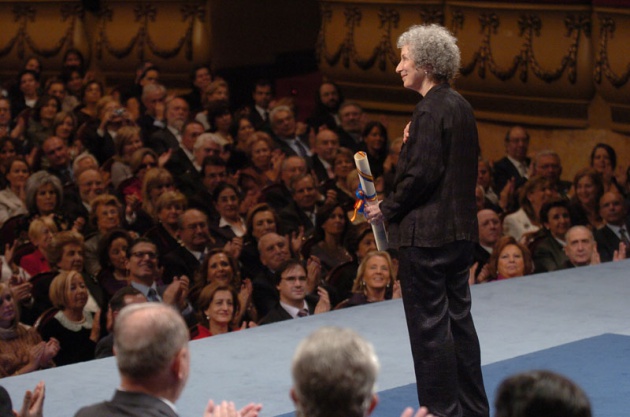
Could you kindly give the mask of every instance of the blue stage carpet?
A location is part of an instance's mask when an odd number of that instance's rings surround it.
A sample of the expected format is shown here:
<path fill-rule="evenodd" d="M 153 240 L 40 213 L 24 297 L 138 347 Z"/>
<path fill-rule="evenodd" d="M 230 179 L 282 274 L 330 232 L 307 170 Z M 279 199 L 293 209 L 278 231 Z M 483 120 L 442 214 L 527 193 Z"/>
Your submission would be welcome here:
<path fill-rule="evenodd" d="M 579 384 L 586 392 L 592 404 L 594 417 L 627 417 L 629 413 L 630 383 L 630 337 L 613 334 L 605 334 L 600 336 L 589 338 L 487 365 L 483 367 L 484 381 L 493 412 L 494 395 L 500 383 L 506 376 L 525 371 L 537 369 L 547 369 L 563 374 Z M 372 417 L 397 417 L 407 405 L 417 408 L 416 383 L 378 392 L 380 402 Z M 291 417 L 295 413 L 288 413 L 279 417 Z"/>

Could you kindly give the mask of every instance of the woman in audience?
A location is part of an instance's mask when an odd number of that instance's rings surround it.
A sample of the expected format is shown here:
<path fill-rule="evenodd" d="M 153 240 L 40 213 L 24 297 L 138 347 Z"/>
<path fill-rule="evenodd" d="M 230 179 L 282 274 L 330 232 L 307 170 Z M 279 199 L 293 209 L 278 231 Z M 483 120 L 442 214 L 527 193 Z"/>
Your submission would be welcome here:
<path fill-rule="evenodd" d="M 133 176 L 131 165 L 131 160 L 134 153 L 143 147 L 143 143 L 140 135 L 141 133 L 140 128 L 136 126 L 123 126 L 118 132 L 114 141 L 116 152 L 111 168 L 111 179 L 113 186 L 117 189 L 120 184 Z"/>
<path fill-rule="evenodd" d="M 332 164 L 334 178 L 329 180 L 324 183 L 323 188 L 324 193 L 329 190 L 334 190 L 337 194 L 337 200 L 344 210 L 346 212 L 352 212 L 356 200 L 355 189 L 353 190 L 348 188 L 347 183 L 347 177 L 352 172 L 355 167 L 353 152 L 346 148 L 339 148 Z"/>
<path fill-rule="evenodd" d="M 70 148 L 71 158 L 73 159 L 83 151 L 82 145 L 76 136 L 77 126 L 77 119 L 74 113 L 62 111 L 56 114 L 54 120 L 53 118 L 52 127 L 53 135 L 58 137 L 63 140 Z"/>
<path fill-rule="evenodd" d="M 576 173 L 573 184 L 575 192 L 570 204 L 571 222 L 572 226 L 581 225 L 589 227 L 593 232 L 603 225 L 603 221 L 599 213 L 599 201 L 604 192 L 604 188 L 600 174 L 593 169 L 585 168 Z"/>
<path fill-rule="evenodd" d="M 527 239 L 533 232 L 537 232 L 541 228 L 540 215 L 540 211 L 544 203 L 551 199 L 553 193 L 546 178 L 542 177 L 532 177 L 520 188 L 519 195 L 520 209 L 514 213 L 506 216 L 503 222 L 503 231 L 505 235 L 508 235 L 519 241 L 524 237 Z"/>
<path fill-rule="evenodd" d="M 96 197 L 90 202 L 90 221 L 97 231 L 94 235 L 87 239 L 84 245 L 84 255 L 85 271 L 92 276 L 97 276 L 101 269 L 101 265 L 99 261 L 99 243 L 103 236 L 115 229 L 121 227 L 122 220 L 122 205 L 115 196 L 104 194 Z"/>
<path fill-rule="evenodd" d="M 337 266 L 353 260 L 349 252 L 345 249 L 344 244 L 349 222 L 345 212 L 339 204 L 336 204 L 318 211 L 316 215 L 316 228 L 315 237 L 316 243 L 311 247 L 309 255 L 317 256 L 321 262 L 321 276 L 324 277 Z"/>
<path fill-rule="evenodd" d="M 124 181 L 119 184 L 118 189 L 119 191 L 124 197 L 126 204 L 130 204 L 129 198 L 133 199 L 135 203 L 142 203 L 142 185 L 146 174 L 150 169 L 158 167 L 159 159 L 156 153 L 152 150 L 148 148 L 140 148 L 133 153 L 130 159 L 130 165 L 133 176 Z"/>
<path fill-rule="evenodd" d="M 267 203 L 260 203 L 251 208 L 248 213 L 246 220 L 246 233 L 243 240 L 243 248 L 239 259 L 242 266 L 241 269 L 244 277 L 254 278 L 265 269 L 260 261 L 260 254 L 258 250 L 258 240 L 265 234 L 270 232 L 277 233 L 280 226 L 280 221 L 276 212 Z M 298 239 L 301 245 L 302 240 Z"/>
<path fill-rule="evenodd" d="M 227 163 L 228 171 L 232 173 L 246 167 L 248 162 L 247 155 L 247 151 L 248 143 L 255 130 L 247 116 L 239 116 L 233 120 L 229 130 L 231 138 L 234 138 L 234 142 L 231 146 L 231 153 L 230 158 Z"/>
<path fill-rule="evenodd" d="M 564 200 L 554 200 L 544 204 L 541 210 L 541 220 L 546 232 L 544 238 L 530 246 L 536 273 L 548 272 L 565 268 L 565 263 L 568 259 L 564 251 L 565 239 L 565 234 L 572 227 L 571 223 L 569 209 L 569 203 Z"/>
<path fill-rule="evenodd" d="M 239 329 L 234 326 L 235 319 L 240 309 L 238 297 L 235 290 L 232 286 L 219 282 L 215 282 L 204 287 L 198 300 L 199 323 L 197 326 L 197 333 L 193 338 L 193 340 L 201 339 L 215 335 L 227 333 Z M 244 322 L 243 329 L 247 326 Z"/>
<path fill-rule="evenodd" d="M 272 153 L 273 146 L 273 142 L 270 136 L 263 132 L 256 132 L 252 134 L 247 151 L 247 153 L 250 163 L 250 167 L 246 168 L 241 171 L 241 177 L 248 177 L 255 183 L 256 187 L 261 189 L 277 181 L 279 177 L 282 162 L 284 159 L 283 153 Z"/>
<path fill-rule="evenodd" d="M 55 176 L 45 171 L 38 171 L 29 177 L 26 181 L 25 187 L 26 201 L 26 207 L 31 216 L 35 217 L 39 217 L 58 214 L 60 210 L 63 198 L 63 189 L 60 180 Z"/>
<path fill-rule="evenodd" d="M 97 276 L 97 280 L 99 284 L 103 289 L 107 298 L 111 298 L 118 290 L 129 285 L 127 274 L 127 249 L 131 246 L 132 238 L 126 230 L 120 229 L 114 229 L 103 236 L 99 243 L 98 252 L 99 265 L 102 267 Z"/>
<path fill-rule="evenodd" d="M 155 207 L 157 224 L 144 235 L 156 244 L 160 256 L 163 256 L 179 246 L 178 238 L 179 228 L 179 217 L 187 207 L 187 201 L 185 196 L 181 193 L 177 191 L 167 191 L 157 198 Z"/>
<path fill-rule="evenodd" d="M 173 178 L 169 171 L 163 168 L 151 168 L 145 173 L 142 185 L 142 208 L 150 217 L 155 218 L 156 216 L 155 205 L 159 196 L 168 191 L 174 191 L 175 187 Z"/>
<path fill-rule="evenodd" d="M 218 79 L 208 84 L 203 94 L 203 102 L 204 110 L 195 115 L 195 120 L 200 122 L 204 126 L 204 130 L 210 131 L 212 127 L 212 117 L 209 115 L 214 107 L 220 104 L 224 104 L 228 105 L 229 101 L 229 90 L 228 85 L 223 79 Z"/>
<path fill-rule="evenodd" d="M 361 145 L 361 150 L 365 151 L 367 155 L 373 177 L 376 178 L 383 176 L 384 168 L 383 166 L 388 153 L 388 140 L 387 131 L 384 125 L 377 121 L 372 121 L 367 123 L 362 132 L 363 141 Z"/>
<path fill-rule="evenodd" d="M 96 121 L 98 116 L 97 104 L 104 95 L 104 86 L 99 82 L 94 80 L 88 82 L 83 88 L 82 81 L 81 82 L 80 97 L 82 101 L 82 104 L 74 110 L 77 117 L 77 126 L 81 127 L 84 123 Z M 69 87 L 67 91 L 71 91 Z"/>
<path fill-rule="evenodd" d="M 35 328 L 24 326 L 20 321 L 19 307 L 7 283 L 0 283 L 0 378 L 19 375 L 55 366 L 53 360 L 59 351 L 59 343 L 57 339 L 51 337 L 47 342 L 43 342 L 41 337 Z"/>
<path fill-rule="evenodd" d="M 39 98 L 40 76 L 39 72 L 34 70 L 24 69 L 17 75 L 17 89 L 16 94 L 11 97 L 11 108 L 14 118 L 18 117 L 22 111 L 28 108 L 33 108 Z"/>
<path fill-rule="evenodd" d="M 510 181 L 503 190 L 499 190 L 501 194 L 497 194 L 493 187 L 494 187 L 490 163 L 486 159 L 480 158 L 478 162 L 478 171 L 477 184 L 483 188 L 484 192 L 484 207 L 494 209 L 492 210 L 506 212 L 512 202 L 514 184 Z"/>
<path fill-rule="evenodd" d="M 234 319 L 235 324 L 239 327 L 242 321 L 257 321 L 258 315 L 255 307 L 252 301 L 252 295 L 253 287 L 250 279 L 245 279 L 241 280 L 236 262 L 232 256 L 222 249 L 213 249 L 207 254 L 199 268 L 194 278 L 195 282 L 190 291 L 189 298 L 193 304 L 197 301 L 203 288 L 209 284 L 218 283 L 222 285 L 228 285 L 235 289 L 238 293 L 239 305 L 243 307 L 238 311 Z"/>
<path fill-rule="evenodd" d="M 55 116 L 62 109 L 59 100 L 55 97 L 48 95 L 42 95 L 37 101 L 31 113 L 24 136 L 27 143 L 27 151 L 35 147 L 40 148 L 45 139 L 52 135 L 53 131 L 52 127 Z"/>
<path fill-rule="evenodd" d="M 26 203 L 26 183 L 30 175 L 30 170 L 28 165 L 22 157 L 15 157 L 6 163 L 6 168 L 5 179 L 6 187 L 0 193 L 0 228 L 9 219 L 18 215 L 28 214 Z"/>
<path fill-rule="evenodd" d="M 19 142 L 15 139 L 9 136 L 5 136 L 0 138 L 0 174 L 5 175 L 7 171 L 7 163 L 15 157 L 20 146 Z M 1 185 L 5 185 L 4 181 Z"/>
<path fill-rule="evenodd" d="M 367 254 L 359 266 L 356 278 L 353 284 L 351 297 L 347 300 L 341 303 L 340 307 L 349 307 L 387 300 L 401 298 L 400 282 L 396 280 L 395 272 L 390 255 L 384 251 L 374 251 Z"/>
<path fill-rule="evenodd" d="M 71 364 L 90 360 L 94 358 L 95 347 L 100 335 L 100 311 L 93 315 L 85 310 L 89 294 L 82 275 L 76 271 L 62 272 L 54 278 L 50 286 L 49 296 L 53 306 L 59 310 L 51 319 L 42 323 L 38 329 L 43 339 L 48 341 L 54 338 L 59 341 L 60 349 L 55 358 L 55 363 L 59 366 Z"/>
<path fill-rule="evenodd" d="M 600 174 L 602 180 L 604 192 L 613 191 L 624 195 L 624 190 L 617 182 L 615 175 L 615 171 L 617 164 L 617 157 L 614 148 L 607 144 L 603 143 L 597 143 L 593 149 L 590 158 L 590 167 Z"/>
<path fill-rule="evenodd" d="M 233 122 L 233 118 L 228 105 L 224 102 L 219 102 L 208 109 L 208 122 L 210 126 L 210 132 L 215 133 L 225 140 L 229 145 L 233 145 L 234 139 L 230 133 L 230 128 Z"/>
<path fill-rule="evenodd" d="M 55 233 L 57 233 L 57 228 L 53 220 L 49 217 L 41 217 L 32 221 L 29 227 L 28 234 L 29 238 L 35 249 L 33 252 L 24 256 L 20 260 L 20 266 L 32 276 L 42 273 L 50 271 L 51 269 L 48 259 L 48 247 Z"/>
<path fill-rule="evenodd" d="M 487 281 L 500 280 L 524 276 L 533 273 L 533 264 L 530 252 L 527 247 L 520 243 L 510 236 L 504 236 L 496 243 L 492 254 L 488 262 L 488 274 L 481 272 L 477 279 L 479 283 Z"/>
<path fill-rule="evenodd" d="M 220 216 L 218 227 L 223 232 L 224 238 L 228 241 L 235 237 L 242 237 L 247 233 L 245 220 L 240 216 L 240 203 L 241 201 L 239 193 L 236 187 L 226 182 L 221 182 L 214 191 L 212 197 L 215 208 Z"/>

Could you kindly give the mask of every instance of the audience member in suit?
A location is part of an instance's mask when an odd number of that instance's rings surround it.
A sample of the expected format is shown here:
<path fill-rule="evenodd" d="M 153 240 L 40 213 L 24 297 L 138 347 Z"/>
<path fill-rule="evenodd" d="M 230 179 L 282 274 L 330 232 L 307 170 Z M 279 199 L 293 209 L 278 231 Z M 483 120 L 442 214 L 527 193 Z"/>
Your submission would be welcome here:
<path fill-rule="evenodd" d="M 179 220 L 179 234 L 181 245 L 172 250 L 164 256 L 164 266 L 163 283 L 170 284 L 173 278 L 185 276 L 191 279 L 199 266 L 204 255 L 213 241 L 209 231 L 207 216 L 201 211 L 194 209 L 188 209 L 181 214 Z"/>
<path fill-rule="evenodd" d="M 292 156 L 297 155 L 305 158 L 312 155 L 308 142 L 305 138 L 299 137 L 296 132 L 297 126 L 294 113 L 289 106 L 282 105 L 274 108 L 270 113 L 269 117 L 275 145 L 279 149 L 287 156 Z"/>
<path fill-rule="evenodd" d="M 561 179 L 562 169 L 561 159 L 557 152 L 550 150 L 544 150 L 537 153 L 533 161 L 533 172 L 535 176 L 541 176 L 547 178 L 551 188 L 555 189 L 561 198 L 566 199 L 572 186 L 571 181 L 564 181 Z"/>
<path fill-rule="evenodd" d="M 298 232 L 302 227 L 306 237 L 310 236 L 314 231 L 318 206 L 318 200 L 321 196 L 315 186 L 315 179 L 309 174 L 295 176 L 291 179 L 290 188 L 292 194 L 293 200 L 289 206 L 280 211 L 280 215 L 287 232 Z"/>
<path fill-rule="evenodd" d="M 212 222 L 219 219 L 219 215 L 213 203 L 213 194 L 217 186 L 222 182 L 228 180 L 225 161 L 217 156 L 208 156 L 203 159 L 201 175 L 197 176 L 190 173 L 185 175 L 183 181 L 185 185 L 181 190 L 188 196 L 188 206 L 191 208 L 196 208 L 204 212 Z"/>
<path fill-rule="evenodd" d="M 73 221 L 82 217 L 84 224 L 81 233 L 86 237 L 96 231 L 96 227 L 89 222 L 91 210 L 90 204 L 94 199 L 105 192 L 104 183 L 101 172 L 95 168 L 89 168 L 77 174 L 77 183 L 78 193 L 68 192 L 64 202 L 64 208 L 66 212 L 66 216 Z"/>
<path fill-rule="evenodd" d="M 545 235 L 541 240 L 533 242 L 531 250 L 536 273 L 550 272 L 563 268 L 568 259 L 564 250 L 566 234 L 571 226 L 571 221 L 569 211 L 569 203 L 565 200 L 555 200 L 544 204 L 541 210 L 541 221 L 546 231 Z"/>
<path fill-rule="evenodd" d="M 258 276 L 265 268 L 260 261 L 260 253 L 258 249 L 258 243 L 260 238 L 264 235 L 271 232 L 278 233 L 278 229 L 281 225 L 280 220 L 276 212 L 267 203 L 260 203 L 249 209 L 246 220 L 246 234 L 243 239 L 243 244 L 240 256 L 241 272 L 242 277 L 252 278 Z M 299 243 L 303 242 L 300 236 Z M 291 243 L 294 243 L 292 238 Z"/>
<path fill-rule="evenodd" d="M 361 150 L 361 142 L 363 109 L 356 103 L 346 101 L 339 106 L 339 114 L 340 124 L 336 130 L 339 136 L 340 146 L 350 149 L 355 153 Z"/>
<path fill-rule="evenodd" d="M 339 126 L 340 122 L 338 113 L 340 103 L 343 102 L 343 97 L 341 92 L 337 85 L 331 82 L 323 82 L 318 89 L 316 96 L 316 103 L 315 108 L 307 120 L 308 126 L 316 132 L 320 131 L 323 126 L 331 130 L 335 130 Z"/>
<path fill-rule="evenodd" d="M 596 265 L 600 263 L 600 258 L 596 246 L 596 242 L 590 229 L 581 225 L 570 227 L 566 234 L 566 241 L 565 252 L 569 260 L 563 265 L 563 269 L 577 267 L 592 265 Z M 619 245 L 619 249 L 613 253 L 612 261 L 616 262 L 626 258 L 626 248 L 622 241 Z"/>
<path fill-rule="evenodd" d="M 601 262 L 609 262 L 613 260 L 615 252 L 622 251 L 621 245 L 624 244 L 627 256 L 627 250 L 630 249 L 630 239 L 629 235 L 630 225 L 628 221 L 628 212 L 626 202 L 622 195 L 616 192 L 606 192 L 601 198 L 599 204 L 600 215 L 606 223 L 602 228 L 595 231 L 594 236 Z"/>
<path fill-rule="evenodd" d="M 530 160 L 527 156 L 530 136 L 527 131 L 521 126 L 514 126 L 509 129 L 506 134 L 505 139 L 506 156 L 494 163 L 494 182 L 496 186 L 496 190 L 502 191 L 508 182 L 514 180 L 515 189 L 519 188 L 527 179 Z"/>
<path fill-rule="evenodd" d="M 198 121 L 190 121 L 185 124 L 182 130 L 181 143 L 179 147 L 173 151 L 165 166 L 173 175 L 176 178 L 188 172 L 198 172 L 201 166 L 196 166 L 195 150 L 195 146 L 198 139 L 205 132 L 203 127 Z M 200 157 L 199 159 L 204 159 Z"/>
<path fill-rule="evenodd" d="M 321 287 L 317 291 L 318 297 L 309 294 L 308 290 L 307 275 L 306 270 L 298 260 L 290 259 L 281 265 L 275 273 L 275 282 L 279 295 L 279 302 L 260 322 L 261 325 L 322 313 L 330 311 L 331 306 L 327 291 Z"/>
<path fill-rule="evenodd" d="M 52 136 L 42 142 L 42 151 L 48 160 L 49 164 L 47 171 L 51 174 L 56 176 L 61 182 L 63 188 L 66 189 L 72 187 L 76 181 L 72 169 L 72 162 L 67 144 L 62 139 Z"/>
<path fill-rule="evenodd" d="M 189 117 L 189 110 L 188 105 L 184 99 L 176 97 L 167 101 L 165 106 L 166 118 L 166 128 L 153 133 L 145 144 L 148 147 L 152 149 L 160 156 L 170 150 L 175 153 L 180 147 L 182 139 L 182 131 Z"/>
<path fill-rule="evenodd" d="M 273 232 L 269 232 L 260 237 L 258 241 L 258 250 L 260 254 L 260 262 L 264 268 L 253 280 L 253 301 L 260 318 L 264 317 L 278 302 L 279 297 L 274 275 L 281 265 L 291 257 L 290 250 L 289 239 Z"/>
<path fill-rule="evenodd" d="M 473 256 L 475 265 L 471 268 L 474 271 L 475 283 L 478 276 L 484 274 L 485 277 L 488 273 L 488 269 L 487 264 L 493 251 L 495 245 L 502 235 L 502 226 L 501 221 L 496 212 L 490 209 L 484 209 L 477 212 L 479 235 L 479 240 L 475 245 Z"/>
<path fill-rule="evenodd" d="M 273 90 L 271 82 L 268 80 L 261 79 L 256 82 L 252 93 L 253 105 L 249 112 L 249 119 L 256 131 L 257 130 L 261 130 L 268 131 L 270 127 L 269 118 L 270 108 L 270 104 L 273 97 Z"/>
<path fill-rule="evenodd" d="M 293 199 L 290 189 L 290 182 L 293 177 L 306 174 L 307 170 L 307 164 L 304 158 L 297 156 L 288 156 L 282 161 L 280 175 L 280 181 L 264 188 L 262 192 L 264 201 L 272 207 L 278 213 L 291 204 Z"/>
<path fill-rule="evenodd" d="M 186 384 L 190 371 L 190 354 L 188 346 L 189 334 L 187 325 L 175 311 L 169 307 L 158 303 L 141 303 L 124 308 L 118 316 L 114 333 L 114 345 L 116 352 L 116 361 L 121 380 L 120 387 L 114 394 L 111 400 L 81 408 L 74 417 L 114 416 L 137 417 L 151 415 L 169 417 L 178 417 L 174 404 L 180 396 Z M 228 415 L 238 415 L 233 404 L 223 403 L 216 412 L 224 412 Z M 262 406 L 251 404 L 241 411 L 251 417 L 255 417 Z M 213 403 L 209 403 L 205 415 L 213 415 L 214 409 Z"/>
<path fill-rule="evenodd" d="M 147 141 L 150 136 L 157 131 L 164 129 L 166 127 L 165 120 L 165 103 L 167 92 L 166 88 L 163 85 L 150 83 L 144 86 L 142 92 L 141 100 L 146 112 L 137 119 L 137 124 L 141 129 L 143 141 Z"/>
<path fill-rule="evenodd" d="M 314 153 L 311 158 L 311 163 L 312 171 L 316 178 L 318 184 L 322 184 L 327 181 L 334 178 L 333 165 L 335 157 L 339 148 L 339 137 L 333 130 L 325 129 L 318 132 L 315 138 L 314 149 Z"/>
<path fill-rule="evenodd" d="M 108 334 L 99 340 L 95 348 L 95 359 L 99 359 L 114 356 L 113 350 L 114 340 L 114 331 L 116 319 L 122 308 L 132 304 L 138 304 L 147 302 L 146 298 L 140 291 L 133 287 L 129 286 L 125 286 L 117 291 L 111 298 L 108 304 L 108 307 L 106 321 L 106 327 Z"/>
<path fill-rule="evenodd" d="M 191 113 L 194 114 L 203 110 L 203 102 L 202 97 L 207 86 L 211 83 L 213 79 L 210 67 L 205 64 L 195 66 L 190 75 L 191 87 L 192 87 L 191 92 L 183 96 L 189 107 Z"/>

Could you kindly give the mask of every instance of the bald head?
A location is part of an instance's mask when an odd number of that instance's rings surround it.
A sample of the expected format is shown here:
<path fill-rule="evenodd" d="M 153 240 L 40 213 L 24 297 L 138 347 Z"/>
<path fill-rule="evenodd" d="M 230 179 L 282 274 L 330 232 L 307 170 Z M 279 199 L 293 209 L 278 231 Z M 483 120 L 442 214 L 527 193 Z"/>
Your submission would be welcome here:
<path fill-rule="evenodd" d="M 479 243 L 483 246 L 491 248 L 494 246 L 502 234 L 502 225 L 497 213 L 489 209 L 484 209 L 477 212 L 479 232 Z"/>
<path fill-rule="evenodd" d="M 571 263 L 576 266 L 585 266 L 591 264 L 592 257 L 596 248 L 592 232 L 587 227 L 581 226 L 574 226 L 566 232 L 565 239 L 566 243 L 565 252 Z"/>
<path fill-rule="evenodd" d="M 315 151 L 318 156 L 327 162 L 331 164 L 334 162 L 334 159 L 338 149 L 339 149 L 339 139 L 338 135 L 333 131 L 328 129 L 323 129 L 317 134 L 315 142 Z"/>

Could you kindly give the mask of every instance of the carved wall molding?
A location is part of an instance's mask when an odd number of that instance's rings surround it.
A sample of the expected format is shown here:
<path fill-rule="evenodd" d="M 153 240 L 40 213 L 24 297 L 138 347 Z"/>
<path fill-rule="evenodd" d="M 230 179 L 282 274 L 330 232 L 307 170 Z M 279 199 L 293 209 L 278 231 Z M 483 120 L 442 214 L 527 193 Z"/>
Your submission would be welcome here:
<path fill-rule="evenodd" d="M 630 59 L 624 72 L 618 75 L 611 66 L 609 59 L 609 40 L 613 38 L 616 30 L 616 21 L 613 17 L 605 16 L 599 16 L 600 37 L 594 72 L 594 79 L 597 84 L 601 84 L 604 78 L 616 88 L 620 88 L 626 85 L 630 79 Z"/>

